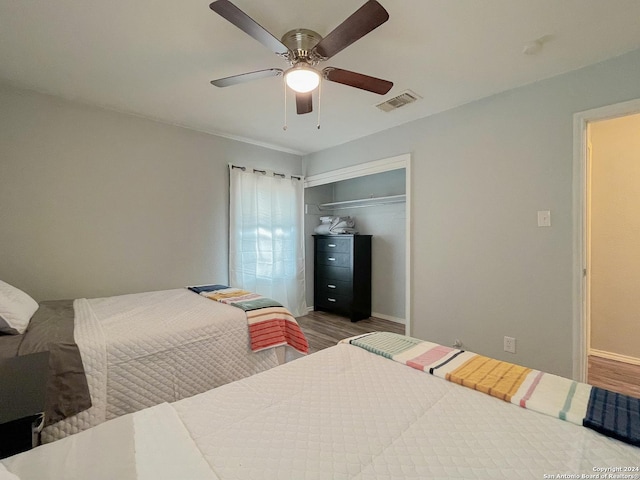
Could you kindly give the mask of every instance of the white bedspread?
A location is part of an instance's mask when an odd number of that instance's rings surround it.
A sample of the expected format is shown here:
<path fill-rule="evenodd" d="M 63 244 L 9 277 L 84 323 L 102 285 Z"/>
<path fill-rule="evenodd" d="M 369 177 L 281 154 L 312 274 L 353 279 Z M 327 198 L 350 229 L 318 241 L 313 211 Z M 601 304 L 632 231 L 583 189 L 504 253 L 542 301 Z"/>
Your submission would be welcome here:
<path fill-rule="evenodd" d="M 178 480 L 218 480 L 191 439 L 188 432 L 172 407 L 165 403 L 136 413 L 123 416 L 58 442 L 44 445 L 26 454 L 17 455 L 5 461 L 10 470 L 17 471 L 22 479 L 55 480 Z"/>
<path fill-rule="evenodd" d="M 638 466 L 640 449 L 600 435 L 588 429 L 534 412 L 423 373 L 349 345 L 339 345 L 291 363 L 173 404 L 156 407 L 133 415 L 133 425 L 121 425 L 113 436 L 124 439 L 133 436 L 128 445 L 150 442 L 148 447 L 134 453 L 120 451 L 128 441 L 120 442 L 114 452 L 103 447 L 102 453 L 136 464 L 127 473 L 115 466 L 104 466 L 113 470 L 101 476 L 68 474 L 77 471 L 72 455 L 68 461 L 47 461 L 55 453 L 47 447 L 56 447 L 55 457 L 66 458 L 77 447 L 99 452 L 101 444 L 75 436 L 5 460 L 6 467 L 24 480 L 47 478 L 67 479 L 100 478 L 143 479 L 155 467 L 159 479 L 169 456 L 174 478 L 241 479 L 398 479 L 411 478 L 528 479 L 561 474 L 594 474 L 594 468 Z M 40 460 L 49 477 L 42 477 L 32 464 Z M 111 421 L 81 435 L 113 427 Z M 102 441 L 96 432 L 95 442 Z"/>
<path fill-rule="evenodd" d="M 79 299 L 74 302 L 76 317 L 75 337 L 84 363 L 93 405 L 90 409 L 44 429 L 42 437 L 45 443 L 78 432 L 107 420 L 164 402 L 173 402 L 273 367 L 279 364 L 276 352 L 272 350 L 253 353 L 250 349 L 247 322 L 244 312 L 236 308 L 205 299 L 185 289 L 171 290 L 93 299 Z"/>

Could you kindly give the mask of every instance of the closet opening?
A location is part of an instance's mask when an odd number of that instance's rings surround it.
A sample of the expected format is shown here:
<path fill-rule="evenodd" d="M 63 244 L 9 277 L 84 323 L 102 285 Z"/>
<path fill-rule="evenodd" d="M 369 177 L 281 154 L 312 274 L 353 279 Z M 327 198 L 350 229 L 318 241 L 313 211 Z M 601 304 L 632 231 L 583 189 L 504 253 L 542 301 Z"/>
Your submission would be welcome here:
<path fill-rule="evenodd" d="M 371 236 L 371 316 L 404 325 L 405 334 L 410 335 L 410 241 L 411 237 L 410 155 L 406 154 L 307 177 L 305 181 L 305 226 L 306 296 L 310 311 L 314 308 L 314 234 L 333 234 L 338 232 L 353 233 Z"/>

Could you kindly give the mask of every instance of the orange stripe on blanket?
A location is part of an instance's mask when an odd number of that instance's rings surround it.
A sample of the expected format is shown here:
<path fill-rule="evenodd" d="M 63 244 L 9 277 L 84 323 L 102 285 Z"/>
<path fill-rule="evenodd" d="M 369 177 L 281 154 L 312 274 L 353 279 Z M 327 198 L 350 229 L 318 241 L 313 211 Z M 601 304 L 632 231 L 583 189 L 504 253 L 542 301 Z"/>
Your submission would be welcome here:
<path fill-rule="evenodd" d="M 446 380 L 480 391 L 509 402 L 531 370 L 521 366 L 497 360 L 479 355 L 469 360 L 452 372 L 446 374 Z"/>
<path fill-rule="evenodd" d="M 268 319 L 264 321 L 251 324 L 250 327 L 251 331 L 258 335 L 259 335 L 263 332 L 273 331 L 276 326 L 280 330 L 285 330 L 290 333 L 296 333 L 301 332 L 298 324 L 288 319 L 278 318 L 274 318 L 272 319 Z"/>
<path fill-rule="evenodd" d="M 255 351 L 261 349 L 279 345 L 286 344 L 303 353 L 308 353 L 308 344 L 306 339 L 295 319 L 291 320 L 287 318 L 271 318 L 255 323 L 249 324 L 249 330 L 251 341 L 251 349 Z"/>
<path fill-rule="evenodd" d="M 260 342 L 277 337 L 285 337 L 288 339 L 296 342 L 302 344 L 306 343 L 306 338 L 299 329 L 294 325 L 275 325 L 271 324 L 265 328 L 257 329 L 251 329 L 250 331 L 253 341 Z"/>
<path fill-rule="evenodd" d="M 271 335 L 275 332 L 282 335 L 288 335 L 303 341 L 305 337 L 298 325 L 284 320 L 271 320 L 258 324 L 250 325 L 250 333 L 257 338 L 260 338 L 266 335 Z"/>

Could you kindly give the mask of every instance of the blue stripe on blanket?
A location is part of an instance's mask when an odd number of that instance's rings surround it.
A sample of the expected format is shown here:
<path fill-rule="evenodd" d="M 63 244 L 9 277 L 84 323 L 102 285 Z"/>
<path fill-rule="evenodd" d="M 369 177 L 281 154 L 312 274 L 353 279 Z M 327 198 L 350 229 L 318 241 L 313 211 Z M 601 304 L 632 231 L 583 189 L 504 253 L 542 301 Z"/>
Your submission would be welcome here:
<path fill-rule="evenodd" d="M 225 285 L 221 285 L 215 284 L 217 285 L 210 285 L 196 286 L 186 287 L 190 290 L 198 294 L 202 292 L 210 292 L 223 289 L 229 288 L 229 287 Z"/>
<path fill-rule="evenodd" d="M 257 299 L 247 300 L 239 302 L 235 302 L 231 303 L 231 305 L 241 309 L 246 312 L 265 308 L 274 307 L 283 307 L 283 305 L 269 298 L 263 297 Z"/>
<path fill-rule="evenodd" d="M 608 391 L 597 387 L 593 387 L 591 393 L 587 410 L 587 415 L 583 421 L 583 425 L 605 435 L 612 437 L 633 445 L 640 446 L 640 399 L 621 394 Z"/>

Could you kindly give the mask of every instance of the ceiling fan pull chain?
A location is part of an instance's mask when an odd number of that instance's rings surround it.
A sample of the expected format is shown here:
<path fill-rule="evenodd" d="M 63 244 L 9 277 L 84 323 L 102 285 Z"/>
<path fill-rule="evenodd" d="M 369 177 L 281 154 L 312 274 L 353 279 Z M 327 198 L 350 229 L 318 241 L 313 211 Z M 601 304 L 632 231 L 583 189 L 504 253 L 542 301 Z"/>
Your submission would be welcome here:
<path fill-rule="evenodd" d="M 317 128 L 319 131 L 320 127 L 320 118 L 321 102 L 322 82 L 322 77 L 321 75 L 318 90 L 318 115 Z"/>
<path fill-rule="evenodd" d="M 287 129 L 287 87 L 286 80 L 283 75 L 283 82 L 284 102 L 284 121 L 283 130 L 286 131 Z"/>

